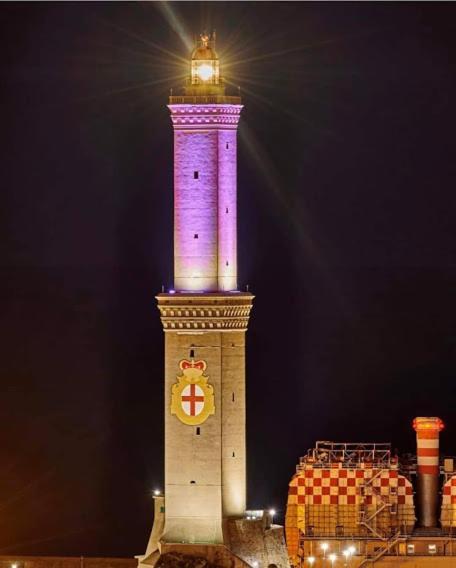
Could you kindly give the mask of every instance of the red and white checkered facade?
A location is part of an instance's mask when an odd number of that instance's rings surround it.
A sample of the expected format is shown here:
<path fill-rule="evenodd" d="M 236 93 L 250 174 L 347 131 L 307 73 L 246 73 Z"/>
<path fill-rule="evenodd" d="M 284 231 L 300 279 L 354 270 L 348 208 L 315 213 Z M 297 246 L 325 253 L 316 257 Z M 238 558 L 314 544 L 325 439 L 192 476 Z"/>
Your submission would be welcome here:
<path fill-rule="evenodd" d="M 447 528 L 456 526 L 456 475 L 449 478 L 445 483 L 443 487 L 442 501 L 441 514 L 441 519 L 440 519 L 442 527 Z"/>
<path fill-rule="evenodd" d="M 456 476 L 453 476 L 444 484 L 443 491 L 442 505 L 445 506 L 452 505 L 456 505 Z"/>
<path fill-rule="evenodd" d="M 311 466 L 296 474 L 290 484 L 288 502 L 291 505 L 358 505 L 363 504 L 367 505 L 374 504 L 378 496 L 397 496 L 397 504 L 413 506 L 413 490 L 411 482 L 394 469 L 379 470 L 367 467 L 356 469 L 334 468 L 329 469 L 315 468 Z M 367 483 L 374 477 L 373 482 Z"/>

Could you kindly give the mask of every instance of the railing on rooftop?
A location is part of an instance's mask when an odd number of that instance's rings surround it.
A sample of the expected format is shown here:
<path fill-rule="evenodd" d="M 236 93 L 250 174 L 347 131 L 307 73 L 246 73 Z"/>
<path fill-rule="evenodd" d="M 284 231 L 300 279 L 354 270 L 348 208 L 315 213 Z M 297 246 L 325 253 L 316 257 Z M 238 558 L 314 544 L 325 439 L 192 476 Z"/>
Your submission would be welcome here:
<path fill-rule="evenodd" d="M 173 95 L 169 97 L 169 104 L 233 104 L 237 105 L 241 104 L 241 98 L 238 96 L 212 95 L 187 95 L 173 96 Z"/>
<path fill-rule="evenodd" d="M 316 467 L 325 467 L 340 464 L 341 467 L 358 467 L 362 464 L 368 464 L 374 467 L 389 468 L 393 464 L 397 464 L 397 457 L 391 458 L 391 444 L 387 443 L 343 443 L 327 441 L 317 441 L 315 448 L 309 449 L 306 455 L 300 458 L 298 467 L 298 471 L 309 465 Z"/>
<path fill-rule="evenodd" d="M 409 454 L 405 454 L 400 457 L 400 472 L 410 479 L 413 476 L 417 475 L 417 460 L 416 455 Z M 443 455 L 444 456 L 440 456 L 439 464 L 440 470 L 440 475 L 443 475 L 446 482 L 451 477 L 456 474 L 456 457 Z"/>

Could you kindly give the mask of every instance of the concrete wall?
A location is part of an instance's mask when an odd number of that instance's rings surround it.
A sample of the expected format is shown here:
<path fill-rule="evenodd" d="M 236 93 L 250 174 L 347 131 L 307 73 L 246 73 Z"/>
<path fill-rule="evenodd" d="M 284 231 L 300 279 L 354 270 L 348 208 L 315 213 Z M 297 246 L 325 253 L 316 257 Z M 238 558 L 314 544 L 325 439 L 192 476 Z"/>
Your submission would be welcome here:
<path fill-rule="evenodd" d="M 391 557 L 379 560 L 374 565 L 375 568 L 394 568 L 402 566 L 409 568 L 454 568 L 456 565 L 456 557 L 431 557 L 433 558 L 425 557 Z"/>
<path fill-rule="evenodd" d="M 456 557 L 431 556 L 385 556 L 378 560 L 374 563 L 370 562 L 365 562 L 365 557 L 352 557 L 346 564 L 342 556 L 338 553 L 338 559 L 334 564 L 334 568 L 346 566 L 350 568 L 394 568 L 403 566 L 407 568 L 452 568 L 456 567 Z M 321 557 L 317 557 L 312 568 L 329 568 L 330 563 L 326 557 L 326 561 Z M 308 562 L 303 562 L 302 566 L 307 568 Z"/>
<path fill-rule="evenodd" d="M 326 560 L 324 560 L 320 545 L 322 541 L 305 541 L 304 546 L 304 555 L 303 566 L 307 564 L 306 559 L 313 555 L 316 559 L 313 568 L 327 568 L 327 560 L 330 553 L 334 552 L 341 563 L 343 559 L 342 551 L 348 546 L 354 544 L 357 551 L 356 555 L 350 558 L 349 568 L 367 568 L 371 567 L 378 568 L 389 568 L 395 566 L 415 566 L 419 567 L 442 566 L 456 566 L 456 542 L 453 550 L 451 540 L 444 537 L 439 539 L 427 538 L 419 538 L 401 539 L 392 546 L 388 553 L 381 557 L 374 563 L 366 558 L 372 559 L 383 545 L 380 541 L 348 540 L 343 541 L 327 540 L 330 548 L 326 554 Z M 429 554 L 428 549 L 429 544 L 436 545 L 437 554 Z M 415 548 L 415 553 L 410 553 L 407 548 L 412 543 Z M 294 565 L 300 566 L 299 559 Z"/>
<path fill-rule="evenodd" d="M 155 552 L 159 550 L 159 544 L 163 533 L 165 520 L 165 499 L 163 495 L 158 496 L 154 496 L 154 518 L 151 532 L 145 554 L 138 557 L 139 565 L 143 562 L 147 563 L 147 562 Z"/>
<path fill-rule="evenodd" d="M 133 568 L 138 564 L 134 558 L 96 558 L 74 557 L 49 557 L 13 556 L 0 556 L 0 568 L 11 568 L 14 564 L 19 568 Z"/>

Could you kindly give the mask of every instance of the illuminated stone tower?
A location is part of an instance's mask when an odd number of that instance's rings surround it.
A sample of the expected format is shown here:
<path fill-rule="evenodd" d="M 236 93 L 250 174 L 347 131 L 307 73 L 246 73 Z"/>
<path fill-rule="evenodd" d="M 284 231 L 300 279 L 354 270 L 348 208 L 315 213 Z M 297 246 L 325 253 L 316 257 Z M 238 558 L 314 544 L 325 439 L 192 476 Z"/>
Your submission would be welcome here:
<path fill-rule="evenodd" d="M 190 75 L 182 96 L 170 96 L 169 105 L 174 132 L 174 289 L 157 297 L 165 338 L 165 525 L 161 542 L 166 543 L 224 543 L 224 520 L 231 517 L 243 517 L 246 506 L 245 386 L 245 337 L 253 295 L 237 291 L 236 132 L 242 107 L 240 97 L 226 96 L 215 48 L 215 38 L 203 35 L 192 55 Z"/>

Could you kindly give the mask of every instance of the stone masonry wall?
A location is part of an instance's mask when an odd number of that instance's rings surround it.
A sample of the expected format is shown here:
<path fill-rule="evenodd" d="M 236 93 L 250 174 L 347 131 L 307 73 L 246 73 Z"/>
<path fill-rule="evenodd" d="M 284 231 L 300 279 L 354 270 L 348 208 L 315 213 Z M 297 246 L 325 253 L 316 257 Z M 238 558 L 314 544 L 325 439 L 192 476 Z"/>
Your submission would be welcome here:
<path fill-rule="evenodd" d="M 272 564 L 279 568 L 288 568 L 289 564 L 287 551 L 284 537 L 283 526 L 274 525 L 269 527 L 265 525 L 265 519 L 253 520 L 248 520 L 243 519 L 229 519 L 227 525 L 229 540 L 229 548 L 238 556 L 245 560 L 250 566 L 254 566 L 256 562 L 261 568 L 267 568 Z"/>

